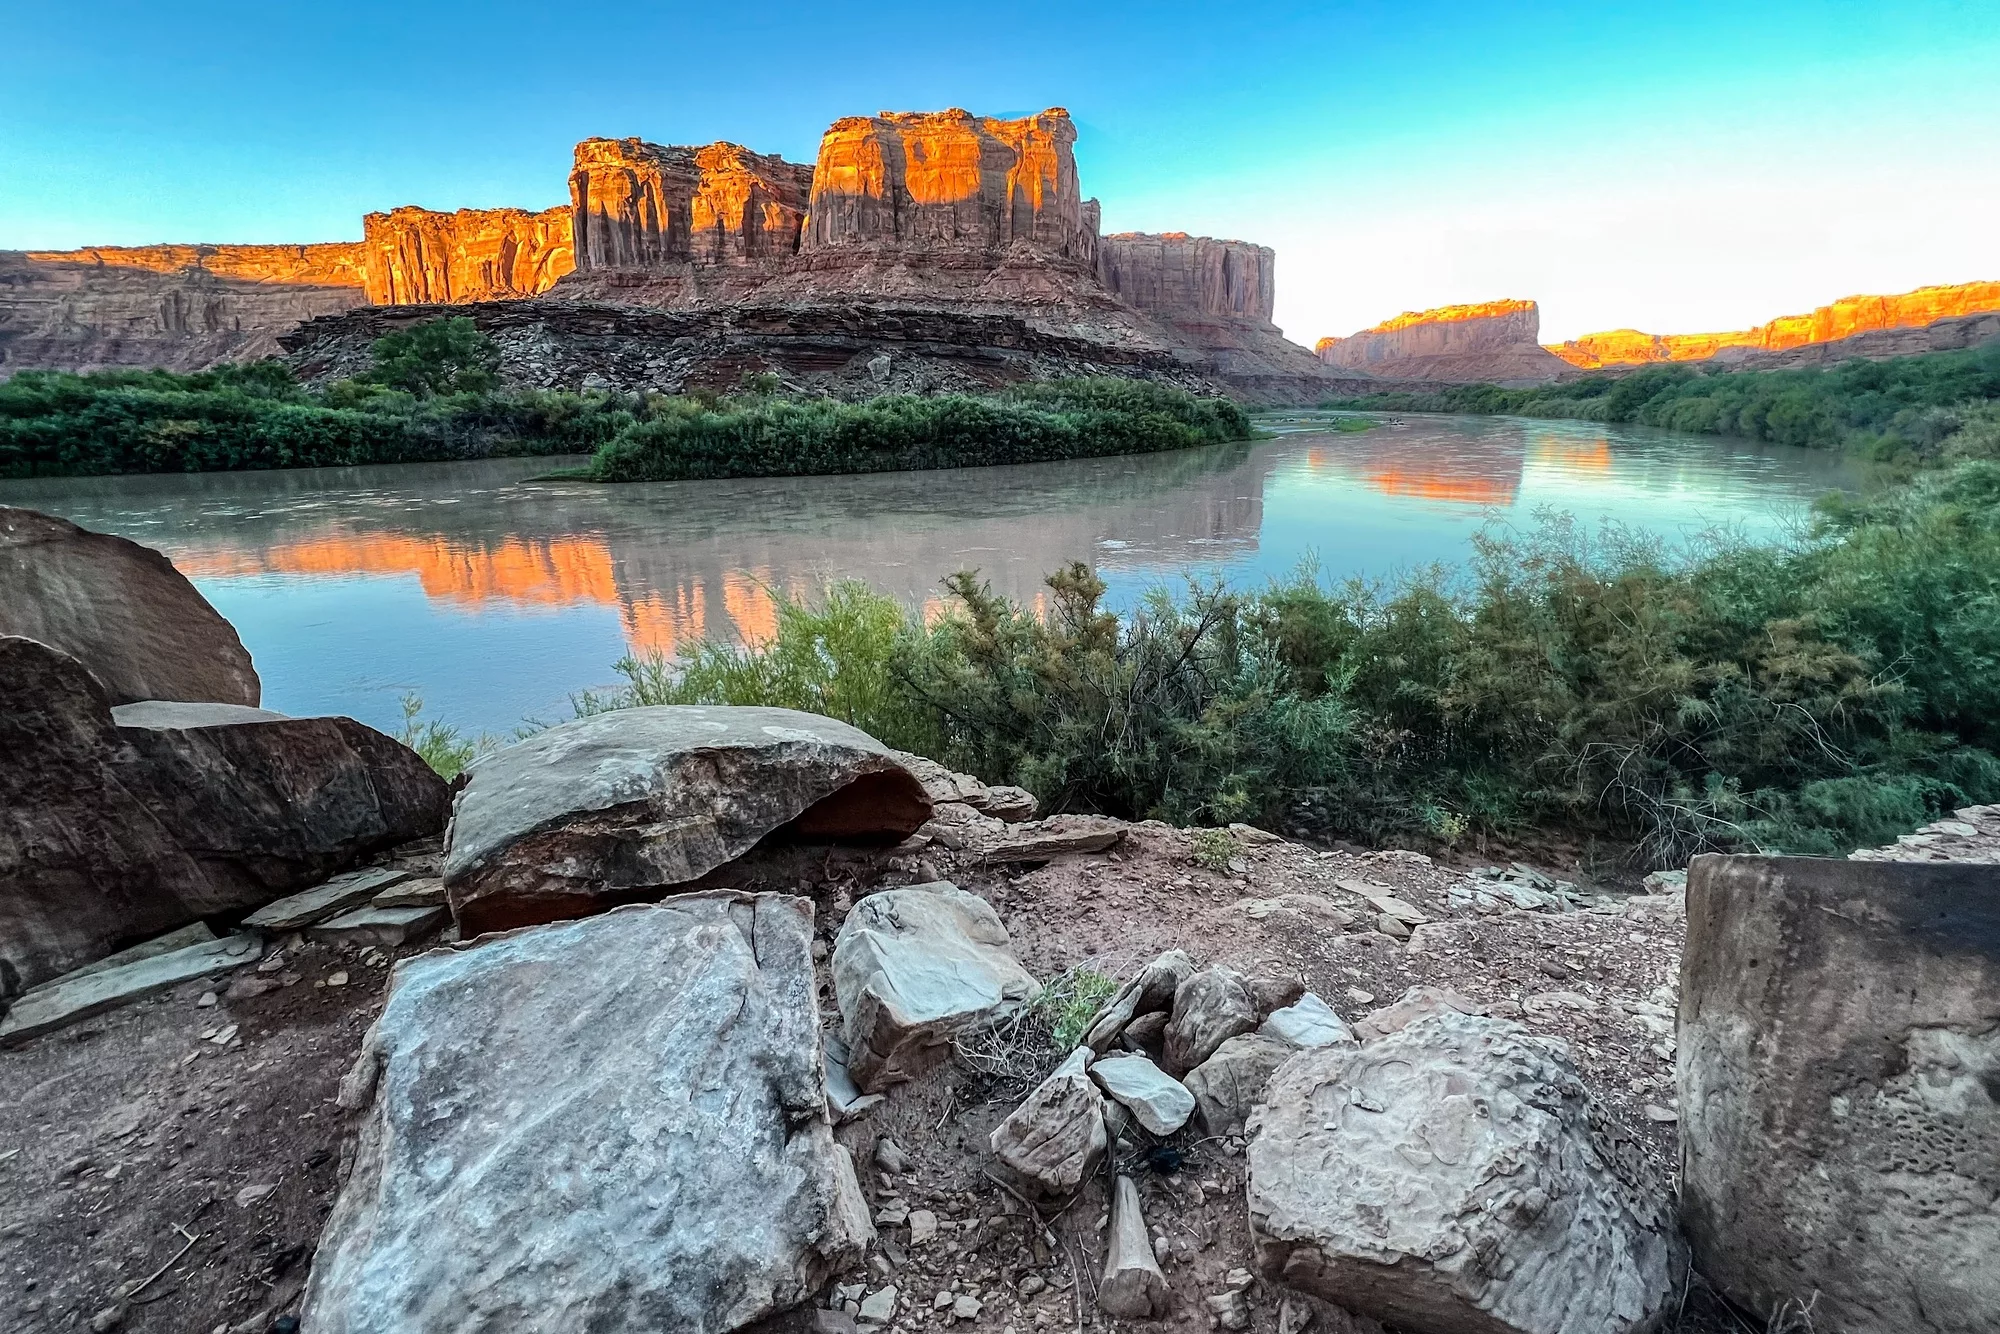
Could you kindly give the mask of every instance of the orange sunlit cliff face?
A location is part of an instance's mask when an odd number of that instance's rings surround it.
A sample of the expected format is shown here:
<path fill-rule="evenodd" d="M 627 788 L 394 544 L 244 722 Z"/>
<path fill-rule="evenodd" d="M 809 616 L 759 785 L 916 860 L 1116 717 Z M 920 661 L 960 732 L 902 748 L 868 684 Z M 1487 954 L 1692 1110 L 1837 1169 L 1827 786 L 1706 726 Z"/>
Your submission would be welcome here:
<path fill-rule="evenodd" d="M 364 216 L 363 277 L 370 303 L 379 305 L 442 303 L 517 298 L 545 292 L 574 267 L 570 209 L 561 207 L 536 213 L 514 208 L 441 212 L 412 206 Z"/>
<path fill-rule="evenodd" d="M 1630 329 L 1594 333 L 1548 348 L 1571 365 L 1587 369 L 1702 360 L 1736 351 L 1778 352 L 1837 340 L 1868 332 L 1922 327 L 1938 320 L 2000 311 L 2000 282 L 1976 282 L 1964 284 L 1926 287 L 1898 295 L 1866 295 L 1846 297 L 1803 315 L 1783 316 L 1752 329 L 1719 333 L 1653 335 Z"/>
<path fill-rule="evenodd" d="M 1509 299 L 1406 312 L 1347 338 L 1324 338 L 1316 346 L 1315 353 L 1324 364 L 1388 378 L 1458 382 L 1548 380 L 1565 367 L 1539 346 L 1539 307 L 1532 301 Z"/>
<path fill-rule="evenodd" d="M 602 538 L 508 539 L 479 547 L 442 538 L 396 535 L 340 535 L 255 549 L 218 547 L 170 552 L 176 568 L 191 578 L 274 574 L 415 575 L 427 599 L 469 607 L 494 604 L 558 607 L 596 604 L 617 609 L 627 644 L 636 652 L 672 656 L 679 648 L 713 634 L 751 645 L 764 643 L 777 633 L 778 600 L 769 571 L 724 571 L 710 589 L 702 576 L 691 576 L 674 588 L 635 595 L 620 586 L 615 558 Z M 807 590 L 796 586 L 783 591 L 800 598 Z"/>

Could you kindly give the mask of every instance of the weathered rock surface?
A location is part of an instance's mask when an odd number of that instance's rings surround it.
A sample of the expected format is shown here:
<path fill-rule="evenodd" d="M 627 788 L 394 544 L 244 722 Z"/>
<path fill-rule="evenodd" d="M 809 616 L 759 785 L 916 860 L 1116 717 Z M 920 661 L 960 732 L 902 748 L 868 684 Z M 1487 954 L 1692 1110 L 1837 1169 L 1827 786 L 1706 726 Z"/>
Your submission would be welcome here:
<path fill-rule="evenodd" d="M 363 224 L 364 275 L 369 303 L 380 305 L 453 303 L 533 296 L 547 290 L 575 267 L 570 208 L 558 207 L 538 212 L 509 208 L 445 212 L 409 206 L 364 215 Z"/>
<path fill-rule="evenodd" d="M 1419 986 L 1410 988 L 1395 1002 L 1372 1011 L 1356 1024 L 1354 1030 L 1358 1039 L 1364 1042 L 1398 1032 L 1421 1019 L 1449 1013 L 1476 1014 L 1480 1008 L 1476 1003 L 1445 988 Z"/>
<path fill-rule="evenodd" d="M 433 951 L 401 962 L 348 1098 L 355 1101 L 377 1075 L 354 1164 L 320 1242 L 302 1309 L 304 1327 L 325 1334 L 663 1329 L 729 1332 L 808 1299 L 832 1274 L 856 1262 L 873 1234 L 848 1155 L 833 1141 L 821 1075 L 808 900 L 715 892 L 512 934 L 460 950 Z"/>
<path fill-rule="evenodd" d="M 1172 1015 L 1165 1031 L 1165 1069 L 1176 1074 L 1189 1071 L 1208 1059 L 1226 1039 L 1254 1030 L 1258 1022 L 1256 1010 L 1239 972 L 1220 965 L 1213 965 L 1182 982 L 1175 993 Z"/>
<path fill-rule="evenodd" d="M 1137 1188 L 1131 1177 L 1120 1175 L 1117 1180 L 1111 1210 L 1111 1222 L 1103 1271 L 1098 1290 L 1098 1303 L 1105 1312 L 1126 1319 L 1149 1320 L 1167 1314 L 1170 1298 L 1168 1287 L 1154 1255 Z"/>
<path fill-rule="evenodd" d="M 1145 1056 L 1136 1054 L 1116 1054 L 1103 1057 L 1089 1065 L 1090 1074 L 1107 1094 L 1127 1109 L 1152 1135 L 1170 1136 L 1181 1128 L 1195 1109 L 1195 1099 L 1185 1086 L 1164 1072 Z"/>
<path fill-rule="evenodd" d="M 1752 329 L 1717 333 L 1655 335 L 1628 329 L 1589 334 L 1547 349 L 1578 368 L 1594 369 L 1710 359 L 1756 366 L 1816 364 L 1818 356 L 1781 360 L 1772 355 L 1842 343 L 1849 346 L 1822 359 L 1835 362 L 1847 355 L 1886 356 L 1933 350 L 1930 338 L 1868 337 L 1872 335 L 1917 334 L 1943 322 L 1968 321 L 2000 312 L 2000 280 L 1962 284 L 1925 287 L 1901 294 L 1848 296 L 1803 315 L 1782 316 Z M 1987 337 L 2000 336 L 2000 319 L 1995 319 Z M 1971 346 L 1969 342 L 1952 341 L 1948 346 Z"/>
<path fill-rule="evenodd" d="M 734 389 L 745 371 L 776 374 L 785 385 L 853 400 L 891 392 L 983 392 L 1024 381 L 1094 375 L 1147 379 L 1206 392 L 1220 392 L 1221 384 L 1174 354 L 1162 339 L 1108 342 L 1047 326 L 1015 310 L 887 306 L 836 293 L 793 304 L 742 304 L 723 309 L 646 308 L 648 292 L 624 292 L 631 304 L 562 300 L 567 284 L 540 298 L 452 307 L 372 307 L 306 323 L 282 338 L 295 370 L 315 384 L 367 370 L 373 340 L 446 313 L 471 318 L 499 347 L 501 381 L 515 387 L 577 390 L 592 387 L 677 393 L 698 388 Z"/>
<path fill-rule="evenodd" d="M 957 249 L 996 255 L 1019 241 L 1087 266 L 1095 261 L 1096 228 L 1086 226 L 1073 152 L 1076 131 L 1064 108 L 1051 108 L 1037 115 L 1013 120 L 978 117 L 959 109 L 933 113 L 891 113 L 837 120 L 822 138 L 813 184 L 807 237 L 810 249 L 889 245 L 912 250 Z"/>
<path fill-rule="evenodd" d="M 412 877 L 412 872 L 395 868 L 371 867 L 334 877 L 322 884 L 264 905 L 243 920 L 243 927 L 273 934 L 299 930 L 376 899 L 377 895 Z"/>
<path fill-rule="evenodd" d="M 665 146 L 639 139 L 588 139 L 576 145 L 570 188 L 577 266 L 585 275 L 607 269 L 680 271 L 684 266 L 739 266 L 788 258 L 797 252 L 813 184 L 813 168 L 722 141 L 704 146 Z"/>
<path fill-rule="evenodd" d="M 193 979 L 218 974 L 256 961 L 261 948 L 251 937 L 233 936 L 190 945 L 102 970 L 92 970 L 59 979 L 26 994 L 0 1015 L 0 1048 L 17 1045 L 35 1037 Z"/>
<path fill-rule="evenodd" d="M 1169 320 L 1227 319 L 1268 326 L 1273 315 L 1275 251 L 1252 243 L 1175 233 L 1116 233 L 1101 238 L 1098 271 L 1107 288 L 1131 306 Z"/>
<path fill-rule="evenodd" d="M 1345 1022 L 1317 995 L 1308 993 L 1291 1005 L 1270 1013 L 1259 1026 L 1258 1033 L 1300 1048 L 1308 1048 L 1355 1042 L 1356 1038 Z"/>
<path fill-rule="evenodd" d="M 329 944 L 359 947 L 372 946 L 392 948 L 427 935 L 445 921 L 448 912 L 444 906 L 383 907 L 369 904 L 327 919 L 304 929 L 307 939 Z"/>
<path fill-rule="evenodd" d="M 1033 998 L 1041 988 L 1012 955 L 1006 930 L 988 902 L 941 882 L 879 892 L 857 901 L 840 928 L 832 955 L 833 982 L 849 1049 L 849 1069 L 858 1087 L 868 1093 L 912 1077 L 940 1059 L 952 1035 L 966 1026 L 992 1019 Z"/>
<path fill-rule="evenodd" d="M 1099 1053 L 1109 1049 L 1136 1016 L 1145 1013 L 1170 1009 L 1179 988 L 1194 972 L 1193 962 L 1183 950 L 1171 950 L 1158 956 L 1122 985 L 1090 1021 L 1083 1032 L 1082 1043 Z"/>
<path fill-rule="evenodd" d="M 931 811 L 921 786 L 878 741 L 836 720 L 791 710 L 718 706 L 664 706 L 615 711 L 553 727 L 479 762 L 457 799 L 442 868 L 454 915 L 466 935 L 585 915 L 617 904 L 661 896 L 733 861 L 776 830 L 811 839 L 899 841 L 922 825 Z"/>
<path fill-rule="evenodd" d="M 1670 1305 L 1677 1277 L 1668 1186 L 1608 1130 L 1559 1041 L 1534 1037 L 1507 1021 L 1449 1014 L 1425 1020 L 1363 1047 L 1320 1047 L 1282 1065 L 1250 1120 L 1248 1204 L 1257 1265 L 1267 1277 L 1394 1326 L 1424 1334 L 1616 1334 L 1652 1330 Z"/>
<path fill-rule="evenodd" d="M 1104 1117 L 1104 1101 L 1088 1072 L 1092 1053 L 1080 1046 L 989 1135 L 989 1148 L 1005 1166 L 1046 1195 L 1063 1196 L 1074 1192 L 1102 1158 L 1108 1143 Z"/>
<path fill-rule="evenodd" d="M 1209 1135 L 1240 1134 L 1253 1107 L 1262 1099 L 1272 1074 L 1301 1049 L 1297 1045 L 1261 1034 L 1248 1034 L 1227 1039 L 1208 1059 L 1188 1073 L 1184 1080 Z"/>
<path fill-rule="evenodd" d="M 0 636 L 0 756 L 0 805 L 11 817 L 0 824 L 0 994 L 15 992 L 139 941 L 207 917 L 243 912 L 322 879 L 368 853 L 439 830 L 448 808 L 448 789 L 413 751 L 347 718 L 270 719 L 260 710 L 210 704 L 127 705 L 114 712 L 95 678 L 74 659 L 33 639 Z M 189 725 L 143 725 L 217 711 L 251 718 Z"/>
<path fill-rule="evenodd" d="M 309 319 L 364 304 L 360 245 L 339 242 L 331 245 L 94 247 L 66 252 L 0 251 L 0 380 L 29 369 L 91 370 L 151 365 L 189 372 L 226 361 L 252 360 L 280 353 L 275 336 Z"/>
<path fill-rule="evenodd" d="M 1122 822 L 1104 817 L 1085 815 L 1057 815 L 1044 820 L 1014 824 L 997 831 L 997 840 L 976 847 L 989 862 L 1012 863 L 1046 861 L 1062 855 L 1099 852 L 1113 848 L 1123 839 L 1125 827 Z"/>
<path fill-rule="evenodd" d="M 1021 788 L 1007 785 L 988 785 L 974 776 L 958 773 L 926 757 L 897 750 L 895 757 L 922 784 L 935 809 L 957 804 L 1006 823 L 1016 823 L 1033 818 L 1038 803 L 1033 794 Z"/>
<path fill-rule="evenodd" d="M 260 701 L 260 681 L 236 631 L 161 553 L 119 537 L 91 532 L 63 519 L 20 508 L 0 506 L 0 634 L 34 638 L 78 659 L 94 674 L 113 705 L 142 700 L 206 700 L 254 706 Z"/>
<path fill-rule="evenodd" d="M 2000 1196 L 2000 880 L 1991 866 L 1703 856 L 1689 868 L 1676 1071 L 1683 1147 L 1682 1219 L 1699 1269 L 1727 1296 L 1760 1316 L 1811 1297 L 1814 1326 L 1866 1334 L 1965 1334 L 1990 1329 L 2000 1306 L 2000 1215 L 1991 1206 Z"/>
<path fill-rule="evenodd" d="M 1540 383 L 1570 373 L 1571 366 L 1539 345 L 1539 310 L 1534 301 L 1503 300 L 1405 313 L 1346 338 L 1322 338 L 1315 347 L 1316 355 L 1327 365 L 1386 378 L 1454 382 Z"/>

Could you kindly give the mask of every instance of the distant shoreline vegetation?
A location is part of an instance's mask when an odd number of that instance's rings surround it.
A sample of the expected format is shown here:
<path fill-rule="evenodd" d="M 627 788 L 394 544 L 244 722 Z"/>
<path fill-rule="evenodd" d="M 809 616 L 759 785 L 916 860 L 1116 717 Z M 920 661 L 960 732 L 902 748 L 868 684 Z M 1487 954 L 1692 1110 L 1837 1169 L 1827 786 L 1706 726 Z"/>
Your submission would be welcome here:
<path fill-rule="evenodd" d="M 534 455 L 592 454 L 590 465 L 565 475 L 613 481 L 800 475 L 948 468 L 1176 450 L 1250 439 L 1251 425 L 1241 406 L 1165 385 L 1116 379 L 1071 380 L 1016 386 L 989 396 L 886 396 L 859 403 L 778 398 L 776 376 L 752 377 L 734 394 L 508 392 L 497 387 L 498 349 L 465 317 L 449 317 L 376 340 L 371 370 L 318 391 L 299 384 L 283 364 L 271 360 L 184 375 L 160 370 L 24 373 L 0 385 L 0 478 L 274 469 Z"/>
<path fill-rule="evenodd" d="M 1430 393 L 1389 392 L 1327 401 L 1322 407 L 1359 410 L 1509 415 L 1638 424 L 1702 434 L 1725 435 L 1810 448 L 1846 450 L 1884 461 L 1940 459 L 1951 449 L 1966 457 L 1981 455 L 2000 434 L 2000 341 L 1972 349 L 1927 353 L 1877 362 L 1851 361 L 1827 368 L 1767 371 L 1702 370 L 1683 365 L 1650 367 L 1627 375 L 1598 374 L 1536 387 L 1510 389 L 1491 384 L 1468 384 Z"/>

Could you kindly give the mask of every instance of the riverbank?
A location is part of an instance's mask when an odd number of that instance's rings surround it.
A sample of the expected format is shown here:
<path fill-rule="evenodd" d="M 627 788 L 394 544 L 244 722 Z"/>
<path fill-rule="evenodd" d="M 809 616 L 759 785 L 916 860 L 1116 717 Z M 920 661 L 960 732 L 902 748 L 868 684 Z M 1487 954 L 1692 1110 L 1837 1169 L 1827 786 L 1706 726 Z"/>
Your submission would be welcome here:
<path fill-rule="evenodd" d="M 1802 370 L 1772 371 L 1709 370 L 1682 365 L 1652 367 L 1625 375 L 1600 374 L 1523 389 L 1476 383 L 1425 393 L 1388 392 L 1330 401 L 1326 406 L 1379 411 L 1497 414 L 1643 424 L 1694 433 L 1730 436 L 1812 448 L 1851 450 L 1879 460 L 1923 464 L 2000 454 L 2000 341 L 1977 348 Z"/>
<path fill-rule="evenodd" d="M 185 375 L 168 372 L 27 373 L 0 384 L 0 478 L 315 467 L 589 453 L 594 459 L 576 475 L 594 481 L 783 476 L 966 467 L 1184 449 L 1251 438 L 1249 420 L 1238 404 L 1147 381 L 1105 378 L 1022 384 L 984 395 L 886 395 L 856 403 L 785 398 L 771 376 L 748 376 L 736 394 L 679 396 L 607 392 L 505 392 L 496 387 L 496 348 L 461 317 L 381 337 L 369 371 L 320 389 L 299 384 L 281 362 L 264 362 Z"/>

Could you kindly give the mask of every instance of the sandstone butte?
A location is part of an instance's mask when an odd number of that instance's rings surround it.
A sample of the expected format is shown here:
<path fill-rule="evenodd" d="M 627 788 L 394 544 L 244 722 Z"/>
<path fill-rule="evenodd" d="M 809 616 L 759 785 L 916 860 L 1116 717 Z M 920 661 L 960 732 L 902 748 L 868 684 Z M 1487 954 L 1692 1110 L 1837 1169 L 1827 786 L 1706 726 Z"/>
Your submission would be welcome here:
<path fill-rule="evenodd" d="M 1406 312 L 1347 338 L 1321 338 L 1314 350 L 1320 360 L 1330 366 L 1390 378 L 1474 382 L 1547 381 L 1568 368 L 1538 344 L 1539 310 L 1534 301 L 1508 299 Z"/>
<path fill-rule="evenodd" d="M 1847 338 L 1860 333 L 1925 326 L 1939 320 L 2000 311 L 2000 280 L 1925 287 L 1901 294 L 1847 296 L 1806 314 L 1783 316 L 1751 329 L 1718 333 L 1654 335 L 1631 329 L 1595 333 L 1547 348 L 1572 366 L 1588 369 L 1700 360 L 1726 355 L 1732 351 L 1777 352 Z"/>
<path fill-rule="evenodd" d="M 1114 344 L 1193 352 L 1246 378 L 1312 380 L 1326 373 L 1272 324 L 1275 254 L 1264 246 L 1179 233 L 1099 235 L 1100 205 L 1080 193 L 1071 117 L 1060 107 L 1017 119 L 984 118 L 960 109 L 842 118 L 825 131 L 815 164 L 794 163 L 731 143 L 671 147 L 633 138 L 589 138 L 576 146 L 566 208 L 438 211 L 406 206 L 365 216 L 362 241 L 290 246 L 180 245 L 0 253 L 0 375 L 35 367 L 165 365 L 181 369 L 280 352 L 277 338 L 305 320 L 361 307 L 551 298 L 672 309 L 804 305 L 857 300 L 1040 316 Z"/>

